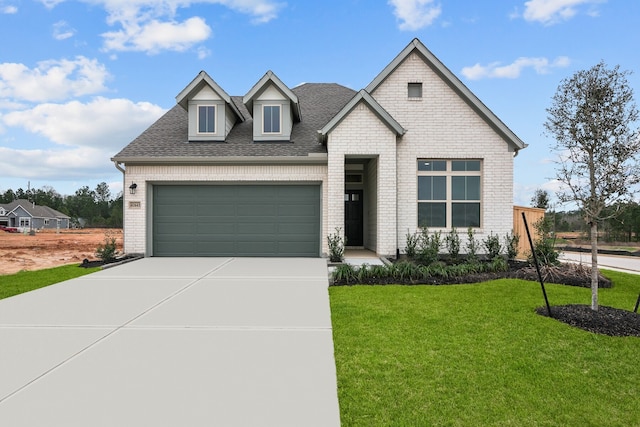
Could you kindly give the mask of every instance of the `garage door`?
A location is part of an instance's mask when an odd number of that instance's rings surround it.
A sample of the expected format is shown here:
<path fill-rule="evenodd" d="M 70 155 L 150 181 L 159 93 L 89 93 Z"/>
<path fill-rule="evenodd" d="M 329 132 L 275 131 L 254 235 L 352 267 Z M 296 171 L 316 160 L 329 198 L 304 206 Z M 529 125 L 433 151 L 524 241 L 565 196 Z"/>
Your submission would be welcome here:
<path fill-rule="evenodd" d="M 320 250 L 320 185 L 156 185 L 153 189 L 153 256 L 291 256 L 318 257 Z"/>

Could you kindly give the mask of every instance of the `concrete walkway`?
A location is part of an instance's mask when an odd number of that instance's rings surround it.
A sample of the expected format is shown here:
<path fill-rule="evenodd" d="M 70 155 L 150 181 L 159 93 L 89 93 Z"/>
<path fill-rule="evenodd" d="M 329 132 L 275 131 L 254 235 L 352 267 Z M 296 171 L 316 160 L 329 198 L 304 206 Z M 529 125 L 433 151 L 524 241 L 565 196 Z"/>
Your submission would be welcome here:
<path fill-rule="evenodd" d="M 147 258 L 0 301 L 0 426 L 281 426 L 339 426 L 339 412 L 329 303 L 326 259 L 176 258 Z"/>

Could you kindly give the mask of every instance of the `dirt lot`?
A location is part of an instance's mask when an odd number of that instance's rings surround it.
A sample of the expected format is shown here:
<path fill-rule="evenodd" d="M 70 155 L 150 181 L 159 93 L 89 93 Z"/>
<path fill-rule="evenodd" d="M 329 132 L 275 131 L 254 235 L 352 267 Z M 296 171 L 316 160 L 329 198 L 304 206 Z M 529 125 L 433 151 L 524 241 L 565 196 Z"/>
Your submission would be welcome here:
<path fill-rule="evenodd" d="M 35 236 L 16 233 L 0 232 L 0 275 L 15 273 L 24 270 L 36 270 L 70 264 L 80 264 L 85 258 L 91 260 L 97 259 L 95 255 L 96 248 L 105 241 L 105 233 L 112 233 L 116 240 L 118 250 L 122 252 L 123 236 L 121 229 L 81 229 L 77 230 L 62 230 L 58 233 L 54 230 L 45 230 L 37 232 Z"/>

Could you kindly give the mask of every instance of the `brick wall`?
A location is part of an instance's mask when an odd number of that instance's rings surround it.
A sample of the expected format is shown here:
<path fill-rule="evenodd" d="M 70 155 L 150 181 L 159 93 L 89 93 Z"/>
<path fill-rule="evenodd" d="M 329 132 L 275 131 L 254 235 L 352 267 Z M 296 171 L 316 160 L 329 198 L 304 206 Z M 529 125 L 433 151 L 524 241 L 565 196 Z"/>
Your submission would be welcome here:
<path fill-rule="evenodd" d="M 377 206 L 375 219 L 369 219 L 370 227 L 375 227 L 375 236 L 372 236 L 373 229 L 369 230 L 368 242 L 379 255 L 395 255 L 396 241 L 396 136 L 369 108 L 365 103 L 360 102 L 329 135 L 328 144 L 328 228 L 333 231 L 337 226 L 344 230 L 344 169 L 345 157 L 377 158 L 377 185 L 376 190 Z M 369 172 L 366 177 L 376 176 L 376 174 Z"/>
<path fill-rule="evenodd" d="M 417 196 L 416 159 L 421 158 L 466 159 L 482 159 L 482 199 L 481 216 L 482 226 L 476 237 L 481 240 L 492 232 L 503 235 L 512 229 L 513 179 L 513 155 L 507 143 L 496 134 L 489 125 L 476 114 L 418 55 L 412 54 L 371 94 L 407 131 L 397 144 L 398 180 L 397 203 L 398 207 L 397 228 L 397 247 L 403 250 L 406 243 L 405 234 L 414 232 L 417 227 Z M 407 93 L 408 82 L 422 82 L 423 94 L 421 99 L 409 99 Z"/>

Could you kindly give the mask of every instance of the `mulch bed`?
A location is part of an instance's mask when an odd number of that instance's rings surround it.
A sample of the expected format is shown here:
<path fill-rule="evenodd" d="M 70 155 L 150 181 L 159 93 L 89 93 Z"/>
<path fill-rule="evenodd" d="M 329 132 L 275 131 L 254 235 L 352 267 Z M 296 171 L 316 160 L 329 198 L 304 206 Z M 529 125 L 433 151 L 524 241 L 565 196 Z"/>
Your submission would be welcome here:
<path fill-rule="evenodd" d="M 83 262 L 78 266 L 84 268 L 107 267 L 113 265 L 131 261 L 141 258 L 141 256 L 137 255 L 127 255 L 118 257 L 108 262 L 101 260 L 92 260 L 84 259 Z"/>
<path fill-rule="evenodd" d="M 597 311 L 592 310 L 589 305 L 565 305 L 563 306 L 552 306 L 551 309 L 552 318 L 578 328 L 595 333 L 611 336 L 621 337 L 628 336 L 640 337 L 640 314 L 620 309 L 600 305 Z M 548 316 L 547 307 L 540 307 L 535 310 L 539 315 Z"/>

